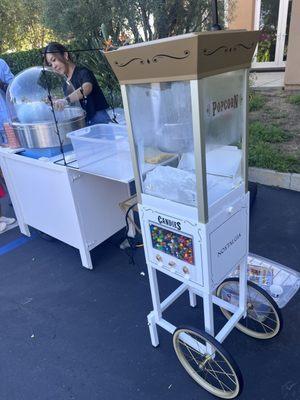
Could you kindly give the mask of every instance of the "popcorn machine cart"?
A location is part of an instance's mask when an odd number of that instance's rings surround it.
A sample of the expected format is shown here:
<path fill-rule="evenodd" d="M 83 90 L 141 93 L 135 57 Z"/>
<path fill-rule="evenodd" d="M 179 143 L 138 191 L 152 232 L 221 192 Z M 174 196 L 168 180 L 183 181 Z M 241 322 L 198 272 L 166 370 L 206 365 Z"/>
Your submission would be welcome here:
<path fill-rule="evenodd" d="M 108 60 L 120 81 L 135 175 L 140 218 L 154 310 L 147 316 L 153 347 L 159 344 L 157 325 L 173 334 L 173 344 L 179 360 L 190 376 L 205 389 L 216 396 L 228 399 L 236 397 L 241 392 L 243 385 L 241 372 L 232 357 L 221 344 L 234 327 L 253 337 L 264 339 L 274 337 L 280 331 L 282 322 L 279 308 L 270 295 L 252 282 L 247 282 L 247 265 L 249 233 L 249 195 L 247 187 L 247 145 L 248 71 L 258 38 L 258 32 L 235 31 L 195 33 L 124 47 L 106 54 Z M 196 305 L 196 296 L 203 297 L 204 321 L 204 330 L 187 327 L 176 327 L 163 318 L 163 312 L 185 291 L 189 291 L 189 300 L 192 307 Z M 160 300 L 157 270 L 181 282 L 180 286 L 163 301 Z M 213 304 L 218 305 L 229 320 L 217 334 L 214 328 Z M 238 267 L 240 278 L 228 278 Z"/>

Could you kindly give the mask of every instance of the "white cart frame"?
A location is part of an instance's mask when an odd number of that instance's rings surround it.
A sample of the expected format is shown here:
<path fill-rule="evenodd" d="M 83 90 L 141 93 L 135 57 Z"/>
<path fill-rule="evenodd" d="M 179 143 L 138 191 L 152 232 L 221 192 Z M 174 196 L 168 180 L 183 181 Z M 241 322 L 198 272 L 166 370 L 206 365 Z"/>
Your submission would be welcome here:
<path fill-rule="evenodd" d="M 220 345 L 235 326 L 250 336 L 266 339 L 275 336 L 280 330 L 281 320 L 277 305 L 262 289 L 247 281 L 247 264 L 249 233 L 248 153 L 248 71 L 258 38 L 258 32 L 229 31 L 188 34 L 132 46 L 107 53 L 106 57 L 120 82 L 133 164 L 140 218 L 154 311 L 147 315 L 153 347 L 159 344 L 157 325 L 173 334 L 173 345 L 179 360 L 191 377 L 200 385 L 211 393 L 227 399 L 237 397 L 243 388 L 242 376 L 237 365 L 228 352 Z M 159 190 L 171 169 L 164 174 L 157 170 L 150 176 L 143 191 L 143 177 L 144 149 L 149 145 L 169 153 L 183 153 L 192 158 L 191 147 L 184 145 L 184 138 L 189 144 L 193 141 L 194 157 L 186 170 L 195 170 L 196 186 L 188 201 L 177 193 L 160 195 Z M 204 331 L 186 327 L 176 327 L 163 318 L 163 312 L 187 289 L 191 307 L 196 306 L 196 296 L 203 297 L 204 319 Z M 157 270 L 181 282 L 180 286 L 164 300 L 160 299 Z M 219 332 L 215 334 L 213 304 L 218 304 L 228 321 Z M 182 100 L 178 92 L 168 93 L 163 91 L 180 81 L 189 82 L 190 94 L 186 89 Z M 256 327 L 249 329 L 247 324 L 250 319 L 263 326 L 266 320 L 276 323 L 270 332 L 256 333 Z M 165 109 L 161 102 L 162 120 L 154 118 L 158 111 L 151 99 L 164 99 L 165 95 Z M 211 190 L 208 200 L 207 175 L 212 183 L 217 175 L 215 198 Z M 234 157 L 232 150 L 238 151 L 238 160 L 232 171 L 225 171 Z M 186 111 L 192 123 L 193 139 L 190 135 L 191 130 L 183 125 Z M 213 109 L 227 114 L 214 125 L 212 119 L 215 115 Z M 176 175 L 171 177 L 164 190 L 171 191 L 176 184 Z M 151 108 L 145 130 L 142 111 L 147 112 L 147 107 Z M 218 363 L 219 356 L 231 371 L 227 374 Z M 224 76 L 233 77 L 233 71 L 237 71 L 238 85 Z M 239 267 L 239 278 L 226 278 Z M 172 121 L 177 126 L 172 137 Z M 182 136 L 182 141 L 177 141 L 178 129 Z M 238 133 L 238 137 L 229 136 L 229 132 Z M 230 185 L 226 187 L 226 178 L 231 178 Z M 250 289 L 258 295 L 250 297 Z M 230 379 L 229 386 L 225 382 L 225 377 Z M 172 103 L 174 95 L 179 102 Z M 142 85 L 136 91 L 134 85 Z M 212 375 L 216 382 L 208 380 Z M 170 144 L 164 145 L 166 137 Z M 165 113 L 170 114 L 170 119 L 165 117 Z M 214 362 L 217 369 L 211 368 Z M 166 86 L 159 86 L 162 81 Z"/>
<path fill-rule="evenodd" d="M 178 208 L 178 203 L 143 194 L 136 153 L 127 94 L 127 89 L 125 85 L 121 85 L 126 121 L 128 129 L 139 207 L 139 212 L 142 228 L 153 306 L 153 310 L 148 316 L 148 320 L 152 345 L 156 347 L 159 343 L 157 331 L 157 324 L 171 333 L 177 328 L 162 317 L 162 313 L 183 293 L 188 289 L 191 307 L 196 306 L 196 295 L 203 297 L 205 331 L 214 337 L 221 343 L 246 313 L 247 263 L 249 236 L 249 195 L 247 191 L 248 182 L 247 153 L 248 145 L 247 141 L 248 127 L 246 123 L 242 135 L 244 163 L 242 167 L 245 186 L 234 190 L 208 209 L 207 197 L 205 157 L 205 145 L 202 141 L 201 126 L 203 119 L 200 103 L 202 92 L 202 80 L 191 80 L 191 91 L 195 156 L 195 164 L 197 187 L 197 208 L 182 205 Z M 195 247 L 196 256 L 201 257 L 204 276 L 201 284 L 198 276 L 194 281 L 178 271 L 174 272 L 169 268 L 163 265 L 158 265 L 150 255 L 152 248 L 147 224 L 151 217 L 145 216 L 145 211 L 150 212 L 164 214 L 177 220 L 187 220 L 187 224 L 196 226 L 193 233 L 188 228 L 182 232 L 191 233 L 196 238 L 197 232 L 201 232 L 201 256 Z M 242 239 L 242 249 L 236 255 L 233 251 L 229 257 L 233 264 L 222 265 L 223 274 L 213 281 L 212 273 L 214 260 L 212 260 L 210 234 L 243 208 L 244 210 L 244 219 L 245 228 Z M 237 307 L 216 297 L 214 293 L 216 288 L 238 265 L 240 266 L 239 301 L 239 306 Z M 161 303 L 159 292 L 156 269 L 183 283 Z M 213 303 L 233 312 L 233 316 L 215 337 L 214 329 Z M 248 92 L 249 70 L 245 69 L 244 73 L 243 104 L 243 113 L 244 121 L 247 121 L 248 105 Z M 233 232 L 238 228 L 234 222 Z"/>

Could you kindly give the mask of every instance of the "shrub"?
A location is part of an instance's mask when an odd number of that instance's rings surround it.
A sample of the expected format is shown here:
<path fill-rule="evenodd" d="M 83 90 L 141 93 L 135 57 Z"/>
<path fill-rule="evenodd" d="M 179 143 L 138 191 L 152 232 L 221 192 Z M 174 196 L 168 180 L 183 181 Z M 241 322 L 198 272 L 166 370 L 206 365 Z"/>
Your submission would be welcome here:
<path fill-rule="evenodd" d="M 291 137 L 277 126 L 269 125 L 264 125 L 260 122 L 253 122 L 249 128 L 249 165 L 254 167 L 272 169 L 281 172 L 300 172 L 300 162 L 299 157 L 285 154 L 282 150 L 276 148 L 274 144 L 283 142 L 289 139 Z"/>
<path fill-rule="evenodd" d="M 292 95 L 287 98 L 288 102 L 291 104 L 300 105 L 300 94 L 296 94 L 298 95 Z"/>
<path fill-rule="evenodd" d="M 278 143 L 286 141 L 290 139 L 290 135 L 285 132 L 280 128 L 276 126 L 272 125 L 264 125 L 260 122 L 255 122 L 251 124 L 250 123 L 249 132 L 250 136 L 249 141 L 252 143 L 264 142 L 271 143 Z"/>
<path fill-rule="evenodd" d="M 285 172 L 300 173 L 300 165 L 299 158 L 295 156 L 289 155 L 284 154 L 281 150 L 273 147 L 267 143 L 260 142 L 249 145 L 249 165 L 260 168 L 265 168 L 275 170 L 281 172 Z"/>
<path fill-rule="evenodd" d="M 42 53 L 40 49 L 33 49 L 33 50 L 2 54 L 0 57 L 4 59 L 6 61 L 10 68 L 13 74 L 17 74 L 23 70 L 27 68 L 29 68 L 33 66 L 42 65 Z"/>
<path fill-rule="evenodd" d="M 249 104 L 249 111 L 257 111 L 263 107 L 266 101 L 264 97 L 261 95 L 253 93 L 250 93 Z"/>

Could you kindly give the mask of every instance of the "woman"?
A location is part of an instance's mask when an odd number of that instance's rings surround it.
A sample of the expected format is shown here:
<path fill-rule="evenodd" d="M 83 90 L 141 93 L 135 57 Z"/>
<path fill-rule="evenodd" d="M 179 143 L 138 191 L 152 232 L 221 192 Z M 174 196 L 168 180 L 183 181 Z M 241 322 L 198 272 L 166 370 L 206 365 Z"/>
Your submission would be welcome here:
<path fill-rule="evenodd" d="M 1 216 L 1 203 L 0 205 L 0 234 L 4 232 L 8 226 L 9 225 L 11 225 L 16 221 L 15 218 L 10 218 L 3 216 Z M 0 183 L 0 199 L 4 197 L 5 197 L 6 194 L 4 188 L 1 184 L 1 181 Z"/>
<path fill-rule="evenodd" d="M 11 72 L 9 67 L 6 62 L 2 59 L 0 59 L 0 144 L 4 141 L 5 137 L 3 124 L 9 121 L 6 100 L 6 91 L 9 84 L 14 78 L 14 76 Z"/>
<path fill-rule="evenodd" d="M 106 110 L 109 106 L 99 85 L 92 71 L 84 67 L 78 67 L 73 61 L 66 47 L 56 42 L 52 42 L 46 46 L 44 53 L 45 63 L 61 75 L 65 75 L 68 81 L 72 84 L 75 89 L 71 94 L 65 97 L 65 99 L 56 100 L 54 105 L 58 109 L 62 109 L 69 104 L 79 100 L 82 107 L 86 112 L 87 125 L 112 122 Z"/>

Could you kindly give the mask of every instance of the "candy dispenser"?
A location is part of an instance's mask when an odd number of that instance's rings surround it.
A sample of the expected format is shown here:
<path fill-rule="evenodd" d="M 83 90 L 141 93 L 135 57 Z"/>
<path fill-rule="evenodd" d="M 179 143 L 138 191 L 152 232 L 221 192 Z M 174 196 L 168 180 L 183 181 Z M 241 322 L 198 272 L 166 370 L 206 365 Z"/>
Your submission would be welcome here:
<path fill-rule="evenodd" d="M 243 31 L 194 33 L 125 47 L 105 54 L 120 82 L 132 155 L 141 224 L 153 304 L 153 311 L 147 316 L 153 346 L 159 345 L 157 325 L 172 333 L 175 351 L 182 365 L 194 380 L 214 395 L 224 398 L 234 398 L 241 392 L 243 384 L 241 374 L 235 362 L 221 344 L 233 328 L 244 321 L 256 320 L 246 333 L 260 332 L 261 338 L 273 337 L 279 332 L 281 325 L 280 311 L 271 297 L 253 283 L 247 288 L 247 274 L 249 198 L 247 186 L 247 127 L 248 71 L 257 41 L 258 33 Z M 178 328 L 163 318 L 163 311 L 185 291 L 189 292 L 190 306 L 196 306 L 196 296 L 203 297 L 204 331 L 184 327 Z M 157 276 L 157 270 L 181 282 L 180 286 L 162 302 L 160 298 Z M 226 312 L 227 322 L 217 334 L 214 328 L 213 304 L 217 304 Z M 240 279 L 232 278 L 228 285 L 221 283 L 239 267 Z M 256 293 L 260 301 L 250 303 L 249 294 Z M 230 285 L 234 285 L 235 301 L 231 301 Z M 256 309 L 261 318 L 255 318 Z M 148 156 L 150 151 L 152 155 L 151 163 Z M 275 316 L 269 324 L 270 315 Z"/>

